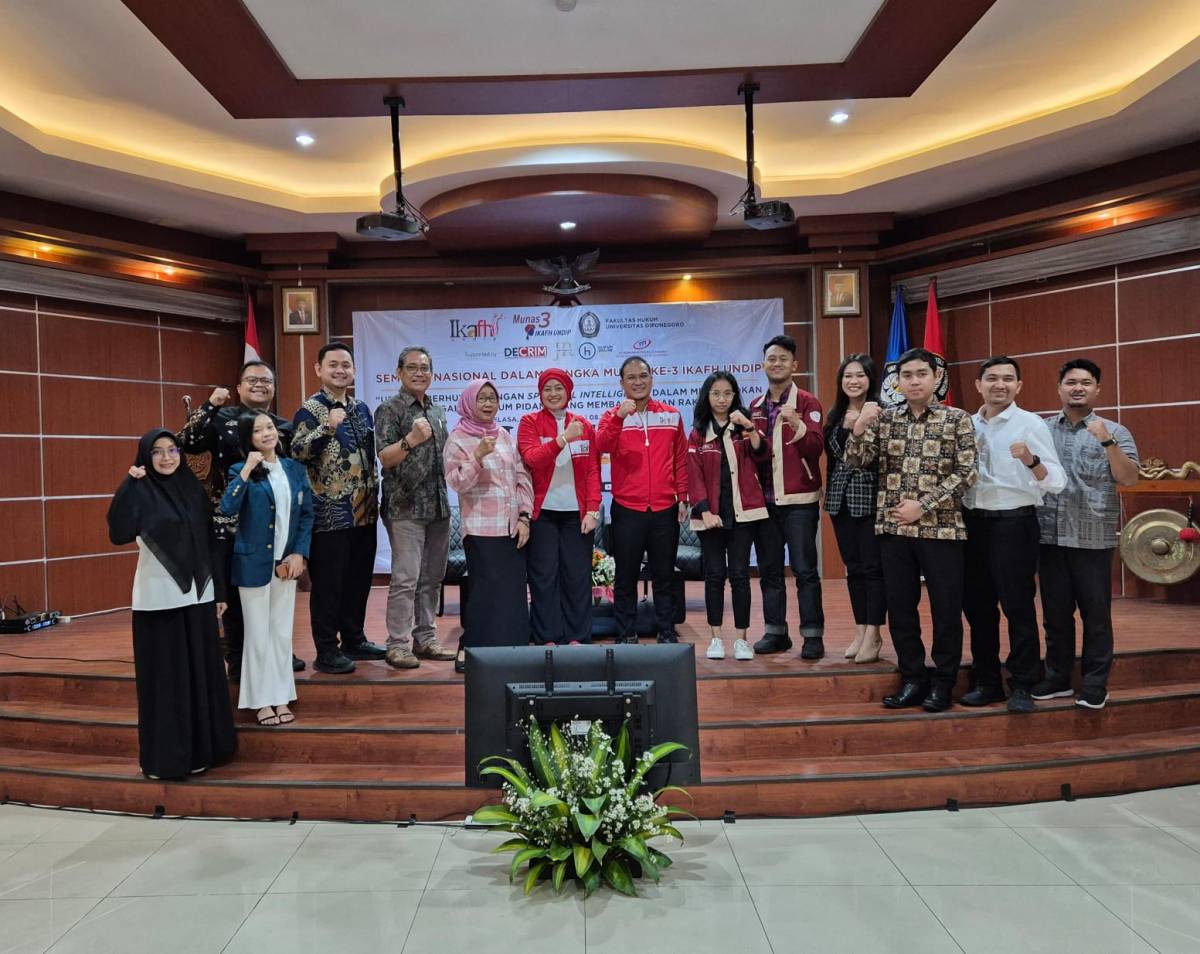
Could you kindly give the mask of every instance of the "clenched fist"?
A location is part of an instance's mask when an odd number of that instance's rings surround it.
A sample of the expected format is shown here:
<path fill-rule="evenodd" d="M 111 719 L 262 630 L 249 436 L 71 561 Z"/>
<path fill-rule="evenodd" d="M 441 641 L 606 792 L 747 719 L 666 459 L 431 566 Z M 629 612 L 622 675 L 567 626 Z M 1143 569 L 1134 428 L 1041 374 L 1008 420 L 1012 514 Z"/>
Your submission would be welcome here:
<path fill-rule="evenodd" d="M 748 430 L 755 429 L 752 423 L 743 412 L 739 410 L 735 410 L 729 416 L 730 423 Z"/>
<path fill-rule="evenodd" d="M 1098 441 L 1103 442 L 1111 439 L 1111 435 L 1103 421 L 1096 417 L 1092 417 L 1086 425 L 1086 431 Z"/>
<path fill-rule="evenodd" d="M 254 470 L 264 459 L 263 454 L 257 451 L 251 451 L 248 455 L 241 472 L 241 476 L 243 480 L 248 480 L 251 474 Z"/>
<path fill-rule="evenodd" d="M 617 409 L 617 414 L 619 418 L 624 419 L 636 411 L 636 403 L 631 399 L 627 398 L 621 402 Z"/>
<path fill-rule="evenodd" d="M 128 474 L 135 479 L 140 479 L 145 477 L 147 468 L 135 465 L 129 468 Z"/>
<path fill-rule="evenodd" d="M 485 458 L 495 450 L 496 441 L 495 437 L 486 436 L 481 438 L 474 452 L 474 455 L 478 462 L 482 463 Z"/>
<path fill-rule="evenodd" d="M 879 419 L 881 412 L 881 406 L 876 402 L 866 402 L 860 412 L 853 426 L 853 434 L 860 435 L 864 433 L 867 427 L 873 424 Z"/>
<path fill-rule="evenodd" d="M 426 418 L 417 418 L 414 422 L 413 426 L 406 438 L 411 448 L 419 445 L 429 439 L 432 435 L 432 426 Z"/>
<path fill-rule="evenodd" d="M 847 408 L 843 417 L 842 424 L 842 429 L 851 429 L 860 416 L 860 412 L 852 408 Z"/>
<path fill-rule="evenodd" d="M 1011 444 L 1010 449 L 1011 456 L 1016 459 L 1027 465 L 1032 461 L 1033 457 L 1026 443 L 1017 441 Z"/>
<path fill-rule="evenodd" d="M 335 407 L 329 413 L 326 426 L 329 430 L 334 431 L 343 423 L 346 417 L 346 409 L 339 407 Z"/>
<path fill-rule="evenodd" d="M 581 421 L 577 419 L 573 419 L 568 423 L 563 432 L 563 436 L 566 444 L 576 440 L 583 436 L 583 425 Z"/>
<path fill-rule="evenodd" d="M 220 407 L 226 404 L 230 398 L 230 392 L 228 388 L 219 387 L 214 389 L 209 398 L 209 403 L 214 407 Z"/>

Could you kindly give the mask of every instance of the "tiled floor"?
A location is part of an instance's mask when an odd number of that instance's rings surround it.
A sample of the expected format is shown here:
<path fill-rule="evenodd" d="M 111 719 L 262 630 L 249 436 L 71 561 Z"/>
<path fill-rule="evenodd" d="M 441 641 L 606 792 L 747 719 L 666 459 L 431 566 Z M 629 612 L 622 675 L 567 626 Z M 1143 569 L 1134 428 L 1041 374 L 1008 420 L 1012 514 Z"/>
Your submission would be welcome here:
<path fill-rule="evenodd" d="M 401 829 L 376 825 L 256 823 L 129 818 L 0 805 L 0 954 L 106 954 L 233 952 L 448 954 L 639 952 L 695 954 L 948 952 L 1022 954 L 1195 954 L 1200 951 L 1200 791 L 1200 786 L 1084 801 L 946 812 L 682 825 L 688 842 L 669 851 L 676 861 L 659 886 L 646 885 L 639 900 L 602 890 L 585 902 L 573 889 L 556 898 L 546 885 L 527 898 L 507 882 L 508 855 L 490 855 L 498 836 L 450 828 Z"/>

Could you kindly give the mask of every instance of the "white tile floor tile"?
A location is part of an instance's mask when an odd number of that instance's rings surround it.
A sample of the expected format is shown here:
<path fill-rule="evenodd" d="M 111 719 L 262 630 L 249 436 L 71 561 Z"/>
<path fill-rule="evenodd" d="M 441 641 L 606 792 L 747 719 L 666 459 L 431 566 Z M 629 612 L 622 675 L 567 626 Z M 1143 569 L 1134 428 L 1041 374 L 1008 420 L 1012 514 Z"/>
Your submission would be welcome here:
<path fill-rule="evenodd" d="M 299 847 L 290 840 L 272 837 L 226 837 L 183 842 L 171 840 L 114 889 L 114 897 L 130 897 L 177 895 L 263 894 Z"/>
<path fill-rule="evenodd" d="M 1200 852 L 1182 843 L 1167 832 L 1154 829 L 1109 829 L 1095 830 L 1044 828 L 1021 830 L 1021 834 L 1042 854 L 1057 865 L 1079 884 L 1200 884 Z"/>
<path fill-rule="evenodd" d="M 334 951 L 344 954 L 402 951 L 421 897 L 421 890 L 393 892 L 328 892 L 317 894 L 271 894 L 263 897 L 225 950 L 227 954 L 260 954 L 265 951 L 285 951 L 289 954 L 327 954 Z"/>
<path fill-rule="evenodd" d="M 989 809 L 977 808 L 954 811 L 939 810 L 885 813 L 857 816 L 862 824 L 870 831 L 905 830 L 916 829 L 1002 828 L 1006 825 Z"/>
<path fill-rule="evenodd" d="M 1194 954 L 1200 950 L 1200 886 L 1176 886 L 1164 885 L 1144 886 L 1086 886 L 1088 892 L 1163 954 Z"/>
<path fill-rule="evenodd" d="M 992 811 L 1002 822 L 1013 828 L 1049 827 L 1062 828 L 1095 828 L 1154 827 L 1151 823 L 1123 803 L 1109 799 L 1082 799 L 1071 802 L 1060 801 L 1025 805 L 995 807 Z"/>
<path fill-rule="evenodd" d="M 548 884 L 542 886 L 526 899 L 518 886 L 510 888 L 506 885 L 500 889 L 490 887 L 465 890 L 425 891 L 403 950 L 407 954 L 495 954 L 510 951 L 525 954 L 585 954 L 584 907 L 581 891 L 564 890 L 564 897 L 555 897 Z"/>
<path fill-rule="evenodd" d="M 216 954 L 223 950 L 257 901 L 256 896 L 223 896 L 132 898 L 110 898 L 100 902 L 53 947 L 53 954 Z"/>
<path fill-rule="evenodd" d="M 59 822 L 34 840 L 39 843 L 74 843 L 124 841 L 152 842 L 163 843 L 182 831 L 185 823 L 179 820 L 67 812 L 59 812 Z"/>
<path fill-rule="evenodd" d="M 100 844 L 48 844 L 36 843 L 28 845 L 9 856 L 0 867 L 0 899 L 93 898 L 106 896 L 161 847 L 158 843 L 112 842 Z"/>
<path fill-rule="evenodd" d="M 291 857 L 270 888 L 271 893 L 338 892 L 376 890 L 383 891 L 424 890 L 443 837 L 442 829 L 406 829 L 399 838 L 388 834 L 375 838 L 355 836 L 339 837 L 310 837 Z"/>
<path fill-rule="evenodd" d="M 735 824 L 727 833 L 747 885 L 844 884 L 868 884 L 883 885 L 904 883 L 904 877 L 866 830 L 799 830 L 782 832 L 774 829 L 738 830 Z"/>
<path fill-rule="evenodd" d="M 1142 792 L 1118 797 L 1116 800 L 1153 824 L 1165 827 L 1200 827 L 1200 786 L 1188 786 L 1179 788 Z"/>
<path fill-rule="evenodd" d="M 665 880 L 662 884 L 639 887 L 642 899 L 633 899 L 606 892 L 594 894 L 586 903 L 586 946 L 589 954 L 625 954 L 636 951 L 653 951 L 669 954 L 771 954 L 772 949 L 748 891 L 744 886 L 685 885 Z"/>
<path fill-rule="evenodd" d="M 756 886 L 749 889 L 774 951 L 805 954 L 906 954 L 918 949 L 923 954 L 960 954 L 959 947 L 932 914 L 913 888 L 907 885 L 885 886 Z"/>
<path fill-rule="evenodd" d="M 1001 885 L 1070 884 L 1070 879 L 1025 842 L 1017 832 L 1007 829 L 982 829 L 930 831 L 887 831 L 874 833 L 878 843 L 913 885 Z"/>
<path fill-rule="evenodd" d="M 1037 886 L 990 885 L 986 886 L 920 886 L 917 890 L 966 954 L 1078 954 L 1156 954 L 1153 949 L 1079 886 Z"/>
<path fill-rule="evenodd" d="M 48 809 L 37 809 L 16 805 L 0 805 L 0 845 L 10 846 L 14 845 L 22 846 L 51 830 L 60 821 L 61 813 Z"/>
<path fill-rule="evenodd" d="M 67 899 L 46 900 L 14 900 L 0 901 L 0 925 L 3 925 L 0 949 L 5 954 L 40 954 L 45 951 L 100 901 L 96 898 L 88 899 Z"/>

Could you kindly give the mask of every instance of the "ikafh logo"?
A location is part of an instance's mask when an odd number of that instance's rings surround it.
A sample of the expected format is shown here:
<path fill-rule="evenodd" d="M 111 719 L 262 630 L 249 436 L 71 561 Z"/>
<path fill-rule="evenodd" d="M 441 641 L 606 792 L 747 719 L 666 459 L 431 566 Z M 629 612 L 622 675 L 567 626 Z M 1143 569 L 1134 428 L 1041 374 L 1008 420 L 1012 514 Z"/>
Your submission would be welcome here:
<path fill-rule="evenodd" d="M 458 319 L 450 318 L 450 338 L 455 339 L 459 338 L 476 339 L 488 337 L 495 338 L 498 330 L 498 321 L 488 321 L 482 318 L 472 324 L 462 324 Z"/>

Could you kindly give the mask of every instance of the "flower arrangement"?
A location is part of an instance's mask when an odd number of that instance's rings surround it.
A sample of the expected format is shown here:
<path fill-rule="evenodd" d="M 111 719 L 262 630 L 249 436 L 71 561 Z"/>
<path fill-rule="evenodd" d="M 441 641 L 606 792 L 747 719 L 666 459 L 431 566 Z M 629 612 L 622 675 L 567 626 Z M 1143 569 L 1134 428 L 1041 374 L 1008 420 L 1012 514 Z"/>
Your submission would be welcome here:
<path fill-rule="evenodd" d="M 613 598 L 612 586 L 615 579 L 615 562 L 613 557 L 607 554 L 602 550 L 594 548 L 592 556 L 592 590 L 593 600 L 598 606 L 602 599 L 606 599 L 611 602 Z"/>
<path fill-rule="evenodd" d="M 670 820 L 675 815 L 694 817 L 687 811 L 657 804 L 656 798 L 667 791 L 687 792 L 677 786 L 666 786 L 653 793 L 646 791 L 645 774 L 662 758 L 687 747 L 665 741 L 634 759 L 627 727 L 623 726 L 615 743 L 599 722 L 593 722 L 586 734 L 574 735 L 553 724 L 547 737 L 532 718 L 528 730 L 533 776 L 515 759 L 497 755 L 482 760 L 480 774 L 494 774 L 502 777 L 503 803 L 482 807 L 474 813 L 473 820 L 516 835 L 498 846 L 495 852 L 515 852 L 510 868 L 510 883 L 523 865 L 528 865 L 523 891 L 528 896 L 541 878 L 548 876 L 558 894 L 568 876 L 581 883 L 588 897 L 603 881 L 622 894 L 637 895 L 634 879 L 642 875 L 658 882 L 661 870 L 671 865 L 671 858 L 646 842 L 660 836 L 684 838 Z"/>

